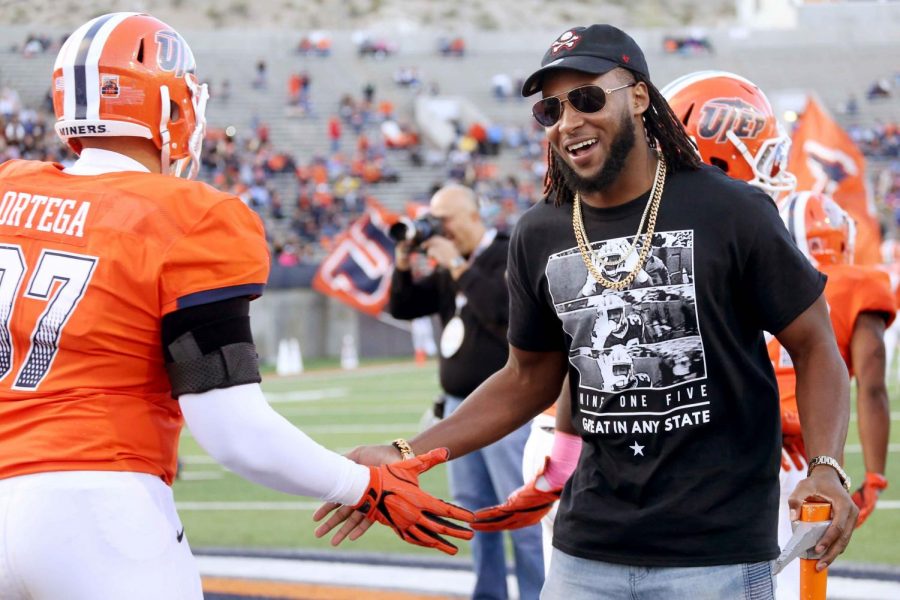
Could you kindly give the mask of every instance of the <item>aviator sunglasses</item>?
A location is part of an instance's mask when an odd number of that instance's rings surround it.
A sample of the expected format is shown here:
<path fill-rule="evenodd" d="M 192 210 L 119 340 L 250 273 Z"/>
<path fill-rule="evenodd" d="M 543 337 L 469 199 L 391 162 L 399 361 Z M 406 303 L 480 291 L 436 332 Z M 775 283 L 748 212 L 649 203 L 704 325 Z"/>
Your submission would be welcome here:
<path fill-rule="evenodd" d="M 585 85 L 556 96 L 547 97 L 535 103 L 532 108 L 532 113 L 537 122 L 544 127 L 550 127 L 557 123 L 561 117 L 563 99 L 559 98 L 564 95 L 566 99 L 575 110 L 582 113 L 594 113 L 599 111 L 605 106 L 608 94 L 636 85 L 636 81 L 611 89 L 605 89 L 595 85 Z"/>

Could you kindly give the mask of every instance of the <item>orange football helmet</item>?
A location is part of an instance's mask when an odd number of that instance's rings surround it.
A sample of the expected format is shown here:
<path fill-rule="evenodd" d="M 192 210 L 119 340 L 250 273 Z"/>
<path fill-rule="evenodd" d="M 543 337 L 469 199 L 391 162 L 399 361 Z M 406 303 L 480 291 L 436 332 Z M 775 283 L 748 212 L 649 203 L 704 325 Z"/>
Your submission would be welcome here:
<path fill-rule="evenodd" d="M 755 84 L 737 75 L 722 71 L 700 71 L 677 78 L 661 90 L 675 114 L 695 143 L 704 162 L 719 167 L 731 177 L 747 181 L 773 196 L 794 190 L 796 179 L 786 168 L 791 141 L 777 121 L 767 97 Z"/>
<path fill-rule="evenodd" d="M 856 230 L 853 218 L 832 199 L 822 194 L 808 191 L 793 194 L 784 199 L 780 205 L 780 214 L 792 237 L 802 252 L 815 265 L 840 264 L 851 264 L 853 256 Z"/>
<path fill-rule="evenodd" d="M 193 177 L 199 169 L 199 157 L 205 130 L 205 109 L 208 98 L 207 85 L 199 83 L 194 73 L 195 60 L 190 48 L 183 38 L 168 25 L 146 14 L 119 12 L 100 16 L 79 27 L 64 43 L 55 62 L 52 88 L 57 134 L 78 154 L 83 147 L 78 138 L 127 136 L 151 139 L 160 150 L 163 174 Z"/>

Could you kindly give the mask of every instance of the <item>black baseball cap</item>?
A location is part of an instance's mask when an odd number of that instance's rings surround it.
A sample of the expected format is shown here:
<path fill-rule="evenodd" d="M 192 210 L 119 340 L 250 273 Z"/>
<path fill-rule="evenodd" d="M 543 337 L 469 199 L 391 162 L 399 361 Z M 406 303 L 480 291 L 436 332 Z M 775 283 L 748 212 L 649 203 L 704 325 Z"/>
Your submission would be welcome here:
<path fill-rule="evenodd" d="M 526 97 L 541 91 L 543 76 L 551 70 L 568 69 L 599 75 L 603 74 L 617 67 L 622 67 L 645 76 L 649 80 L 649 72 L 643 52 L 636 42 L 627 34 L 614 26 L 603 24 L 597 24 L 587 27 L 575 27 L 561 34 L 553 43 L 542 58 L 541 68 L 529 76 L 523 85 L 522 95 Z"/>

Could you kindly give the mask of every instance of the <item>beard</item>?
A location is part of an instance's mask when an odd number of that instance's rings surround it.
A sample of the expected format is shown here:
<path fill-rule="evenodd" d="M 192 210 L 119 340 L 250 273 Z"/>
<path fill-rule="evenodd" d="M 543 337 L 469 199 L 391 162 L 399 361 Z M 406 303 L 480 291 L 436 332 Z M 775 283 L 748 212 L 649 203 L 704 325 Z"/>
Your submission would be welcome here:
<path fill-rule="evenodd" d="M 630 115 L 625 113 L 620 122 L 619 130 L 613 139 L 609 149 L 609 154 L 600 168 L 599 172 L 594 175 L 585 177 L 577 174 L 574 170 L 555 149 L 553 151 L 556 159 L 555 163 L 561 174 L 567 187 L 574 192 L 589 194 L 605 191 L 616 181 L 624 169 L 627 157 L 635 145 L 635 127 Z"/>

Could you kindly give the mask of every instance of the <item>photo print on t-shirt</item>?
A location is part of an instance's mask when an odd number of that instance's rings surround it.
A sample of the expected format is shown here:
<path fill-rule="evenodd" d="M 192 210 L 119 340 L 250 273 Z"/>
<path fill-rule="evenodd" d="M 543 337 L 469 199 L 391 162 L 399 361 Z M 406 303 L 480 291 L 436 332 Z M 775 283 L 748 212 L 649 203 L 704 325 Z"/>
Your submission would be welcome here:
<path fill-rule="evenodd" d="M 676 388 L 706 380 L 706 366 L 696 303 L 693 268 L 693 230 L 658 232 L 652 237 L 650 253 L 643 267 L 627 289 L 618 291 L 601 286 L 588 271 L 577 247 L 550 256 L 545 272 L 556 312 L 572 341 L 569 354 L 570 363 L 579 375 L 579 411 L 586 420 L 584 427 L 593 433 L 630 433 L 637 418 L 637 428 L 648 433 L 674 428 L 679 412 L 692 412 L 691 424 L 708 423 L 708 402 L 704 390 L 686 389 L 683 395 Z M 595 264 L 606 279 L 623 280 L 637 263 L 640 245 L 629 255 L 633 236 L 591 243 Z M 595 428 L 587 424 L 592 418 Z"/>

